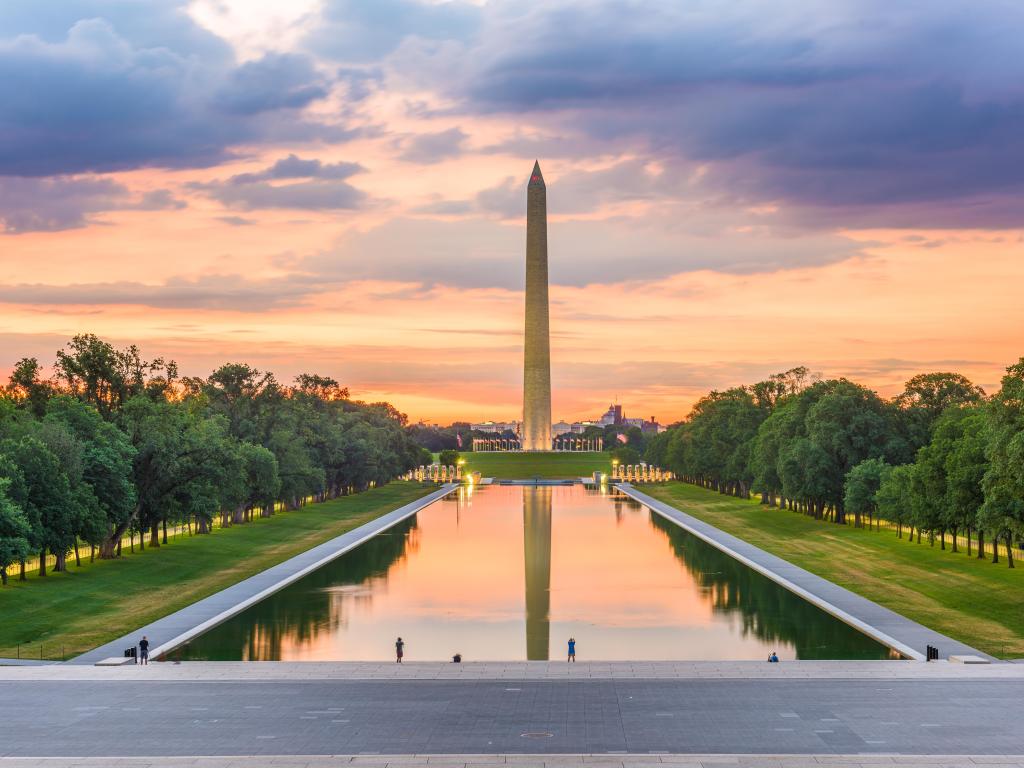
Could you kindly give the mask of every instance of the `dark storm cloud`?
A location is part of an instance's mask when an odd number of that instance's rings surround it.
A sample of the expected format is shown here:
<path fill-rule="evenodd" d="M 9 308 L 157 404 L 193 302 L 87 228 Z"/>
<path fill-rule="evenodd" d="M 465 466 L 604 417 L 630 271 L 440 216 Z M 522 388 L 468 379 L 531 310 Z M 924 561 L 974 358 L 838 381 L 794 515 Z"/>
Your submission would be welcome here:
<path fill-rule="evenodd" d="M 365 170 L 360 164 L 342 162 L 326 164 L 317 159 L 304 159 L 292 154 L 259 172 L 239 174 L 222 181 L 188 184 L 190 189 L 206 194 L 229 207 L 242 210 L 265 209 L 334 210 L 359 208 L 367 198 L 365 193 L 349 184 L 346 179 Z M 271 183 L 285 180 L 290 183 Z"/>
<path fill-rule="evenodd" d="M 43 179 L 19 177 L 0 177 L 0 225 L 6 234 L 17 234 L 36 231 L 57 231 L 81 227 L 92 223 L 94 214 L 116 210 L 173 210 L 184 208 L 186 204 L 167 190 L 153 190 L 136 197 L 124 185 L 106 178 L 88 177 Z"/>
<path fill-rule="evenodd" d="M 474 64 L 458 70 L 437 65 L 438 85 L 470 112 L 529 115 L 548 127 L 554 137 L 566 132 L 580 136 L 579 147 L 592 153 L 633 151 L 710 165 L 705 184 L 709 194 L 726 193 L 746 203 L 781 201 L 822 212 L 827 227 L 860 220 L 904 226 L 1005 226 L 1024 213 L 1018 201 L 1024 189 L 1024 61 L 1018 50 L 1024 30 L 1024 5 L 1007 3 L 976 4 L 953 0 L 894 4 L 871 0 L 850 4 L 763 3 L 756 0 L 728 4 L 635 2 L 547 3 L 540 8 L 499 2 L 485 6 L 481 33 L 452 56 Z"/>
<path fill-rule="evenodd" d="M 233 146 L 270 139 L 345 138 L 342 130 L 303 119 L 296 111 L 327 95 L 331 83 L 317 71 L 310 56 L 273 54 L 237 67 L 227 46 L 195 26 L 184 12 L 184 3 L 73 2 L 48 4 L 45 14 L 36 2 L 34 15 L 18 0 L 0 14 L 0 175 L 38 176 L 123 170 L 147 166 L 200 167 L 215 164 L 230 156 Z M 143 7 L 152 15 L 147 21 Z"/>

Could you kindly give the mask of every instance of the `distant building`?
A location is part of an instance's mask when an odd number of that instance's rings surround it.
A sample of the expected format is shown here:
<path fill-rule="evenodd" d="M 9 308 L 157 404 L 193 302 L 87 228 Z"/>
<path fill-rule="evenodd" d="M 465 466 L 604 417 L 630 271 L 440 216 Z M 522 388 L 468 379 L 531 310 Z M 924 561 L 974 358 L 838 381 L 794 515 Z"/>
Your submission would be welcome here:
<path fill-rule="evenodd" d="M 504 422 L 485 421 L 480 423 L 474 423 L 469 426 L 471 430 L 485 433 L 500 434 L 510 431 L 515 433 L 519 433 L 520 422 L 516 421 Z"/>
<path fill-rule="evenodd" d="M 654 415 L 649 419 L 625 417 L 623 407 L 619 404 L 611 404 L 606 412 L 597 420 L 585 420 L 570 422 L 563 420 L 551 424 L 552 437 L 567 434 L 583 434 L 590 427 L 603 428 L 609 426 L 620 427 L 623 432 L 626 428 L 637 427 L 645 433 L 659 433 L 668 428 L 656 422 Z M 521 434 L 521 421 L 485 421 L 469 425 L 472 432 L 500 435 L 511 432 L 517 436 Z"/>
<path fill-rule="evenodd" d="M 617 404 L 610 404 L 608 410 L 603 414 L 599 420 L 600 425 L 610 425 L 621 426 L 623 423 L 623 410 L 621 405 Z"/>

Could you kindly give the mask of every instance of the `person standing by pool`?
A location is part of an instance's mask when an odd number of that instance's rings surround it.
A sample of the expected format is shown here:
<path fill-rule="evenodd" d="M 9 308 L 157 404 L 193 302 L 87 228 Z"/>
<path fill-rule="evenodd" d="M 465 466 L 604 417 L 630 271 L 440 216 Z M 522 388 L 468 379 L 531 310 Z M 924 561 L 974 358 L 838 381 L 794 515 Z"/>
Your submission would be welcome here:
<path fill-rule="evenodd" d="M 568 657 L 567 661 L 575 663 L 576 658 L 576 654 L 575 647 L 576 643 L 575 638 L 571 637 L 568 641 Z"/>
<path fill-rule="evenodd" d="M 396 658 L 396 663 L 402 663 L 404 652 L 404 642 L 401 637 L 398 637 L 395 644 Z"/>
<path fill-rule="evenodd" d="M 142 640 L 139 643 L 139 648 L 140 652 L 139 657 L 139 664 L 148 665 L 149 646 L 150 644 L 147 637 L 143 636 Z"/>

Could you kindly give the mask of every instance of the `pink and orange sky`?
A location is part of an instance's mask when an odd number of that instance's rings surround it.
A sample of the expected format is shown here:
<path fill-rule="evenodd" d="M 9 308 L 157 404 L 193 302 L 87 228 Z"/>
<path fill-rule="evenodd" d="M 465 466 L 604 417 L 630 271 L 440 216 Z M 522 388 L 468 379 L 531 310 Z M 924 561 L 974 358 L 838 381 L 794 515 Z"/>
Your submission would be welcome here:
<path fill-rule="evenodd" d="M 803 363 L 825 376 L 849 376 L 891 396 L 915 372 L 956 369 L 992 392 L 1006 366 L 1024 354 L 1024 61 L 1018 52 L 1024 9 L 1016 3 L 918 2 L 685 2 L 514 2 L 306 0 L 70 0 L 42 8 L 32 0 L 4 0 L 0 16 L 0 373 L 25 355 L 47 362 L 74 333 L 93 332 L 117 344 L 138 343 L 146 356 L 174 357 L 187 375 L 205 375 L 223 361 L 246 361 L 287 381 L 304 370 L 334 376 L 361 399 L 384 399 L 427 422 L 519 416 L 525 187 L 535 157 L 548 184 L 554 417 L 571 420 L 596 416 L 616 396 L 630 415 L 676 420 L 707 390 L 746 383 Z"/>

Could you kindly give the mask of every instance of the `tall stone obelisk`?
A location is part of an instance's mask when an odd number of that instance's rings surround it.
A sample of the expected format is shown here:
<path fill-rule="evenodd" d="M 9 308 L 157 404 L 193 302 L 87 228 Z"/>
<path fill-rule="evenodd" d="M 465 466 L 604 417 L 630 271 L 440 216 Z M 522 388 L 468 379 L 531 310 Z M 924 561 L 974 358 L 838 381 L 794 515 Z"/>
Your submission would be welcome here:
<path fill-rule="evenodd" d="M 550 451 L 552 447 L 548 282 L 547 230 L 546 209 L 546 188 L 538 162 L 536 161 L 527 189 L 527 229 L 525 297 L 524 373 L 523 423 L 521 440 L 523 451 Z"/>

